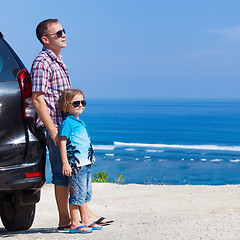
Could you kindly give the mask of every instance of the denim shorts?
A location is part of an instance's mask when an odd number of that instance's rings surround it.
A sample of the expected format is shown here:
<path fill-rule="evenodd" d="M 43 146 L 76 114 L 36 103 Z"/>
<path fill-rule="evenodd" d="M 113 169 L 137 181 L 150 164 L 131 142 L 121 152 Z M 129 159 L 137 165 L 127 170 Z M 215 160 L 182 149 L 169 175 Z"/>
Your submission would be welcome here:
<path fill-rule="evenodd" d="M 40 129 L 44 135 L 45 137 L 46 143 L 48 148 L 50 161 L 52 170 L 52 183 L 55 185 L 64 186 L 68 186 L 69 184 L 68 177 L 62 174 L 62 162 L 59 147 L 55 145 L 52 139 L 51 138 L 49 133 L 45 127 L 40 127 Z"/>
<path fill-rule="evenodd" d="M 91 169 L 91 164 L 89 165 L 84 166 L 77 168 L 72 168 L 72 174 L 70 178 L 69 176 L 70 195 L 69 200 L 69 204 L 71 204 L 81 206 L 86 202 L 88 202 L 91 200 L 92 192 L 92 188 Z"/>

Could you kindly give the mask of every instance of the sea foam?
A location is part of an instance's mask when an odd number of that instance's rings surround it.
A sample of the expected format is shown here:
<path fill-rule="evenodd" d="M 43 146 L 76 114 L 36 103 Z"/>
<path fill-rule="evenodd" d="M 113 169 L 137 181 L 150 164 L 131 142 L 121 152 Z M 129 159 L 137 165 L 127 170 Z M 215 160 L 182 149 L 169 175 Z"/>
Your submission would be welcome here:
<path fill-rule="evenodd" d="M 147 152 L 164 152 L 164 150 L 155 150 L 149 149 L 151 150 L 144 150 Z"/>
<path fill-rule="evenodd" d="M 213 159 L 209 161 L 213 162 L 220 162 L 224 160 L 221 159 Z"/>
<path fill-rule="evenodd" d="M 124 150 L 131 151 L 135 151 L 137 149 L 129 148 Z"/>
<path fill-rule="evenodd" d="M 114 150 L 115 146 L 113 145 L 94 145 L 93 148 L 95 150 Z"/>
<path fill-rule="evenodd" d="M 210 145 L 187 145 L 169 144 L 156 144 L 138 143 L 130 143 L 118 142 L 114 142 L 114 146 L 117 147 L 138 147 L 157 148 L 167 148 L 186 149 L 190 149 L 203 150 L 201 149 L 208 150 L 213 150 L 230 151 L 240 151 L 240 147 L 238 146 L 228 146 Z"/>
<path fill-rule="evenodd" d="M 230 162 L 236 162 L 234 163 L 240 162 L 240 159 L 232 159 L 234 160 L 230 160 Z"/>

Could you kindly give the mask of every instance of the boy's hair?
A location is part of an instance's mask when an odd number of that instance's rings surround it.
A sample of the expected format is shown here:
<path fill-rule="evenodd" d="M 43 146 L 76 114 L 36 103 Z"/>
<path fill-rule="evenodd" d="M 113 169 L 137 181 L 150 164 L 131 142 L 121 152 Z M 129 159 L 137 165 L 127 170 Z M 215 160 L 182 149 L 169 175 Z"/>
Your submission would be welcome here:
<path fill-rule="evenodd" d="M 36 29 L 36 34 L 39 41 L 43 44 L 42 39 L 43 36 L 47 34 L 48 26 L 54 23 L 58 23 L 58 19 L 49 19 L 45 20 L 39 23 Z"/>
<path fill-rule="evenodd" d="M 69 109 L 69 107 L 71 103 L 71 102 L 75 95 L 79 94 L 83 96 L 84 99 L 84 94 L 81 90 L 75 89 L 65 89 L 64 91 L 63 89 L 59 102 L 59 109 L 62 113 L 63 112 L 67 113 Z"/>

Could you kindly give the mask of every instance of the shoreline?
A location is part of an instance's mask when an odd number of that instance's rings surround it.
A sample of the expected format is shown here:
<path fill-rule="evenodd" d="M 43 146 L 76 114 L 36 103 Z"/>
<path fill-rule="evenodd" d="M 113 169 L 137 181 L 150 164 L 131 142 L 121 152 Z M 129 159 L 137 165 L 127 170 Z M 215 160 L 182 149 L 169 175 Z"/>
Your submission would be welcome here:
<path fill-rule="evenodd" d="M 129 240 L 144 239 L 190 239 L 209 239 L 240 240 L 240 203 L 239 199 L 240 195 L 240 185 L 222 185 L 218 186 L 204 185 L 152 185 L 130 184 L 119 185 L 112 183 L 93 183 L 93 197 L 88 207 L 95 213 L 101 216 L 111 218 L 115 220 L 113 224 L 105 227 L 101 230 L 88 234 L 69 234 L 68 231 L 56 231 L 58 221 L 57 210 L 54 197 L 54 189 L 52 184 L 45 184 L 42 190 L 40 203 L 37 203 L 34 223 L 30 229 L 26 231 L 14 232 L 7 232 L 0 222 L 0 238 L 17 239 L 60 239 L 76 239 L 80 238 L 89 239 L 125 239 Z"/>

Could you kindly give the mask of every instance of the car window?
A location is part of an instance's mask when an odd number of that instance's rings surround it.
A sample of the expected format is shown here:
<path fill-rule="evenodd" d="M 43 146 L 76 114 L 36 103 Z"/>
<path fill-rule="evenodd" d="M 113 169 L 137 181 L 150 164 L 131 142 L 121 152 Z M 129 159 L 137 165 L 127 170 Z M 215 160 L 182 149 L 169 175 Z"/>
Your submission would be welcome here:
<path fill-rule="evenodd" d="M 16 80 L 16 73 L 18 72 L 19 68 L 19 67 L 16 61 L 11 52 L 8 48 L 4 43 L 3 41 L 0 41 L 0 81 Z"/>

